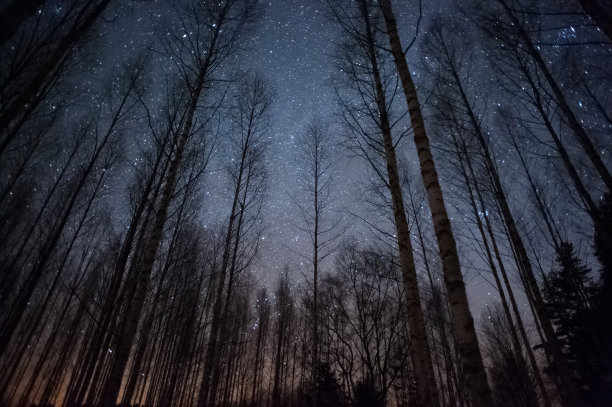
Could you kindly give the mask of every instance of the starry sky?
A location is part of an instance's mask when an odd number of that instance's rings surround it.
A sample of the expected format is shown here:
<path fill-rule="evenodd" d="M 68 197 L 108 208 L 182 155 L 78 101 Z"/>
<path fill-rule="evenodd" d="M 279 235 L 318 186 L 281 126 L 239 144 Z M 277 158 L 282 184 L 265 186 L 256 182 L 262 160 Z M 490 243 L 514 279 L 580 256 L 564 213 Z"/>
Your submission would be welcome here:
<path fill-rule="evenodd" d="M 339 30 L 326 14 L 323 2 L 318 0 L 273 0 L 264 2 L 265 12 L 261 20 L 251 32 L 241 40 L 241 50 L 230 64 L 231 69 L 257 72 L 264 76 L 273 89 L 274 99 L 272 110 L 272 134 L 268 183 L 269 187 L 262 218 L 265 226 L 257 258 L 252 268 L 256 281 L 272 288 L 284 266 L 289 265 L 295 283 L 303 283 L 306 276 L 310 275 L 307 262 L 300 256 L 308 256 L 312 249 L 307 235 L 299 231 L 299 221 L 294 200 L 299 194 L 299 166 L 297 141 L 312 121 L 322 121 L 329 124 L 329 136 L 339 142 L 343 131 L 335 115 L 339 110 L 331 84 L 331 78 L 337 70 L 333 61 L 339 38 Z M 164 24 L 164 19 L 171 11 L 170 3 L 163 1 L 136 3 L 125 9 L 119 7 L 109 12 L 116 15 L 107 19 L 112 23 L 102 26 L 101 63 L 116 69 L 116 61 L 135 53 L 145 44 L 155 50 L 156 27 Z M 370 227 L 358 218 L 367 218 L 372 208 L 360 198 L 368 184 L 367 168 L 363 160 L 349 157 L 347 152 L 339 146 L 335 150 L 334 180 L 332 194 L 331 216 L 341 217 L 346 228 L 345 238 L 367 244 L 376 243 Z M 478 276 L 479 259 L 470 260 L 471 267 L 464 267 L 471 302 L 477 318 L 484 306 L 496 295 L 491 284 Z M 419 13 L 418 2 L 398 2 L 394 5 L 403 41 L 406 45 L 414 35 Z M 201 217 L 203 224 L 214 224 L 229 213 L 227 198 L 214 193 L 202 204 Z M 423 15 L 419 35 L 423 35 L 431 15 L 443 13 L 450 7 L 447 2 L 439 2 L 434 5 L 424 4 Z M 412 166 L 412 172 L 418 175 L 418 167 L 410 138 L 406 138 L 400 147 L 401 153 Z M 206 182 L 217 186 L 216 191 L 222 190 L 226 175 L 221 171 L 214 171 L 207 176 Z M 417 85 L 422 82 L 417 64 L 409 60 Z M 419 40 L 407 56 L 419 61 Z M 333 256 L 329 256 L 323 269 L 330 270 L 333 266 Z"/>
<path fill-rule="evenodd" d="M 266 15 L 247 43 L 247 52 L 243 53 L 251 68 L 263 73 L 274 89 L 276 97 L 273 108 L 274 126 L 274 137 L 272 159 L 271 185 L 266 217 L 270 227 L 265 235 L 270 241 L 262 247 L 262 258 L 268 267 L 276 270 L 286 262 L 300 262 L 284 248 L 289 245 L 297 252 L 308 253 L 307 239 L 299 234 L 295 227 L 295 207 L 292 199 L 300 189 L 297 181 L 300 168 L 297 158 L 299 138 L 313 121 L 324 121 L 330 125 L 329 136 L 340 142 L 342 130 L 333 115 L 338 112 L 336 97 L 331 86 L 331 77 L 336 71 L 333 60 L 340 31 L 326 15 L 323 3 L 319 1 L 277 0 L 266 2 Z M 358 162 L 348 159 L 345 150 L 336 148 L 337 161 L 334 167 L 334 189 L 332 193 L 336 211 L 347 213 L 363 210 L 362 205 L 355 198 L 360 189 L 363 166 Z"/>

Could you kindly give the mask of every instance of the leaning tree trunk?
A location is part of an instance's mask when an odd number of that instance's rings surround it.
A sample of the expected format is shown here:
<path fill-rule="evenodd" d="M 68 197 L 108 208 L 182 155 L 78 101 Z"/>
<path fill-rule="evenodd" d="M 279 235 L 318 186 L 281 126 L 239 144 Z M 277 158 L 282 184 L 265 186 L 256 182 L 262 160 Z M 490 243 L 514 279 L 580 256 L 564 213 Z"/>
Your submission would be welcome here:
<path fill-rule="evenodd" d="M 42 100 L 40 96 L 46 92 L 56 74 L 66 62 L 74 47 L 91 28 L 109 4 L 111 0 L 102 0 L 91 12 L 84 17 L 84 21 L 80 24 L 78 19 L 67 34 L 61 39 L 52 54 L 38 67 L 37 72 L 23 88 L 15 99 L 0 113 L 0 131 L 8 129 L 12 122 L 19 118 L 15 127 L 11 129 L 0 143 L 0 155 L 17 135 L 18 129 L 24 122 L 24 118 L 28 117 Z"/>
<path fill-rule="evenodd" d="M 571 108 L 561 89 L 539 51 L 529 37 L 530 36 L 505 0 L 498 0 L 513 24 L 519 30 L 519 34 L 524 43 L 525 49 L 539 68 L 550 87 L 555 101 L 559 107 L 569 128 L 589 158 L 593 166 L 599 175 L 609 191 L 612 191 L 612 175 L 606 166 L 593 143 Z"/>
<path fill-rule="evenodd" d="M 569 398 L 568 402 L 572 405 L 581 405 L 580 398 L 576 383 L 572 377 L 567 360 L 563 352 L 549 317 L 525 247 L 508 204 L 499 175 L 492 158 L 487 141 L 480 128 L 475 114 L 472 110 L 463 88 L 459 85 L 459 91 L 474 131 L 474 136 L 479 144 L 489 178 L 491 182 L 494 195 L 502 214 L 503 219 L 506 225 L 511 243 L 516 252 L 519 269 L 522 270 L 526 285 L 526 292 L 533 302 L 534 308 L 541 323 L 546 341 L 546 351 L 551 356 Z M 455 71 L 455 80 L 460 84 L 459 79 Z"/>
<path fill-rule="evenodd" d="M 475 184 L 475 189 L 486 224 L 488 233 L 492 243 L 492 247 L 496 257 L 513 310 L 516 320 L 516 326 L 521 335 L 533 372 L 543 400 L 542 401 L 545 407 L 551 407 L 550 399 L 531 346 L 526 333 L 520 314 L 505 268 L 495 237 L 483 196 L 479 186 Z M 515 326 L 512 321 L 506 300 L 503 294 L 503 289 L 495 270 L 495 279 L 500 291 L 500 295 L 505 312 L 508 318 L 509 326 L 512 327 L 511 332 L 514 341 L 518 344 L 517 334 Z M 479 217 L 477 220 L 486 246 L 490 262 L 493 270 L 494 267 L 482 225 L 482 222 Z M 467 163 L 472 179 L 476 180 L 474 169 L 468 156 Z M 517 353 L 522 356 L 521 346 L 517 346 Z M 473 194 L 470 190 L 471 199 L 473 200 Z M 464 152 L 466 148 L 464 144 Z"/>
<path fill-rule="evenodd" d="M 438 392 L 429 345 L 427 339 L 427 334 L 420 297 L 411 241 L 410 231 L 405 210 L 395 151 L 391 133 L 391 126 L 387 110 L 386 99 L 379 68 L 372 29 L 366 4 L 362 2 L 362 13 L 366 26 L 366 32 L 367 50 L 370 60 L 376 95 L 376 101 L 380 119 L 380 127 L 382 134 L 388 180 L 388 187 L 391 195 L 393 212 L 405 295 L 407 315 L 411 344 L 411 355 L 415 373 L 414 377 L 417 394 L 417 402 L 419 407 L 429 406 L 434 407 L 439 406 Z"/>
<path fill-rule="evenodd" d="M 206 350 L 204 362 L 204 372 L 199 395 L 198 405 L 203 407 L 214 406 L 216 398 L 216 384 L 215 379 L 218 373 L 221 355 L 218 346 L 220 338 L 220 333 L 223 329 L 224 323 L 222 316 L 222 308 L 224 301 L 225 281 L 230 260 L 231 244 L 234 236 L 233 229 L 236 222 L 240 189 L 245 169 L 246 149 L 242 155 L 236 183 L 230 216 L 224 244 L 224 250 L 215 293 L 215 297 L 209 338 Z"/>
<path fill-rule="evenodd" d="M 136 291 L 128 307 L 124 331 L 116 348 L 116 356 L 113 362 L 102 397 L 102 406 L 115 407 L 120 389 L 124 371 L 128 361 L 131 348 L 135 337 L 148 287 L 151 274 L 163 233 L 168 211 L 175 189 L 179 168 L 182 162 L 184 150 L 190 135 L 195 112 L 200 94 L 203 88 L 204 76 L 200 75 L 198 79 L 190 101 L 185 121 L 182 128 L 175 155 L 169 168 L 159 207 L 155 216 L 155 220 L 148 240 L 144 255 L 137 273 L 138 279 Z"/>
<path fill-rule="evenodd" d="M 478 407 L 493 407 L 493 401 L 479 347 L 472 316 L 470 311 L 455 242 L 445 205 L 427 135 L 425 129 L 415 87 L 408 68 L 391 5 L 390 0 L 381 0 L 380 4 L 385 18 L 391 48 L 404 91 L 409 111 L 424 184 L 426 189 L 443 266 L 444 279 L 452 310 L 452 319 L 456 335 L 457 344 L 462 357 L 463 369 L 467 379 L 473 406 Z"/>

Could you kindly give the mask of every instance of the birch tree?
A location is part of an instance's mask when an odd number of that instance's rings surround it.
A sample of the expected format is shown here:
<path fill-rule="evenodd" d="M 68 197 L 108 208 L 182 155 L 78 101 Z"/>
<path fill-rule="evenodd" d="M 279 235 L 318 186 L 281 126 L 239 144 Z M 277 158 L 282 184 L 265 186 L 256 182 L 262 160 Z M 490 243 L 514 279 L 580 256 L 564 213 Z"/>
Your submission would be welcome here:
<path fill-rule="evenodd" d="M 426 190 L 443 266 L 444 281 L 451 306 L 452 318 L 458 345 L 462 358 L 463 368 L 468 380 L 472 403 L 476 406 L 493 406 L 492 400 L 474 326 L 474 322 L 469 307 L 455 241 L 439 183 L 438 176 L 421 112 L 421 108 L 414 83 L 411 76 L 406 59 L 406 55 L 399 36 L 396 20 L 389 0 L 383 0 L 380 4 L 384 17 L 391 49 L 410 115 L 415 146 L 417 150 L 423 180 Z"/>

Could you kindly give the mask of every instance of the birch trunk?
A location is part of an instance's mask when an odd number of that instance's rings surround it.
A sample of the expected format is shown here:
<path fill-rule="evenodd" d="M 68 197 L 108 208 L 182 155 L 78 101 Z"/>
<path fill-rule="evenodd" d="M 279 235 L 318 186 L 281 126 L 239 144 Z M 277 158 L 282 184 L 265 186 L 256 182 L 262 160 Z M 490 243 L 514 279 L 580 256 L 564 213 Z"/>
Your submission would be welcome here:
<path fill-rule="evenodd" d="M 385 95 L 377 60 L 374 41 L 367 8 L 364 3 L 362 13 L 366 26 L 367 44 L 376 92 L 376 101 L 380 117 L 380 125 L 385 153 L 388 186 L 391 194 L 394 220 L 395 226 L 404 287 L 412 354 L 412 360 L 415 372 L 418 406 L 439 406 L 438 392 L 431 357 L 421 303 L 409 227 L 405 210 L 395 151 L 391 133 L 391 127 L 387 111 Z"/>
<path fill-rule="evenodd" d="M 131 347 L 134 340 L 148 289 L 151 274 L 163 233 L 168 211 L 174 192 L 179 169 L 182 162 L 184 150 L 190 134 L 195 112 L 204 81 L 204 77 L 201 72 L 191 98 L 185 121 L 182 128 L 175 155 L 170 165 L 160 202 L 150 234 L 142 261 L 138 268 L 137 275 L 138 280 L 135 294 L 132 298 L 127 313 L 124 331 L 115 350 L 116 355 L 111 368 L 105 388 L 102 395 L 102 406 L 115 407 L 120 389 L 124 371 L 128 361 Z"/>
<path fill-rule="evenodd" d="M 424 184 L 426 189 L 443 266 L 444 279 L 451 306 L 452 320 L 455 330 L 458 347 L 462 357 L 463 369 L 466 376 L 470 392 L 472 404 L 476 407 L 493 407 L 493 402 L 491 392 L 488 384 L 472 316 L 470 311 L 454 238 L 445 205 L 423 120 L 415 87 L 408 68 L 391 5 L 390 0 L 381 0 L 380 4 L 384 15 L 391 48 L 403 88 L 411 119 L 414 135 L 414 140 L 417 150 Z"/>

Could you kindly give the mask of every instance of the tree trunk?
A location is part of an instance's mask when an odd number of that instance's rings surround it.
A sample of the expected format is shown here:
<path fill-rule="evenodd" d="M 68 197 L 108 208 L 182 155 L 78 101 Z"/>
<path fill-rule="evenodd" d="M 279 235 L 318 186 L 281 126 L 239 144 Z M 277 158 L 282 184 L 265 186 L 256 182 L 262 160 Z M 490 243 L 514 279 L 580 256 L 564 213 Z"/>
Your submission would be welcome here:
<path fill-rule="evenodd" d="M 185 121 L 183 125 L 174 158 L 171 162 L 160 202 L 145 250 L 143 258 L 137 272 L 137 288 L 135 294 L 131 299 L 127 313 L 124 331 L 120 338 L 115 351 L 116 355 L 112 365 L 108 380 L 102 395 L 102 406 L 107 407 L 115 407 L 119 393 L 124 372 L 137 329 L 148 288 L 150 277 L 160 243 L 162 238 L 164 226 L 167 218 L 167 214 L 174 192 L 179 169 L 182 162 L 184 150 L 190 135 L 195 112 L 204 81 L 204 76 L 199 76 L 190 101 Z"/>
<path fill-rule="evenodd" d="M 386 99 L 377 61 L 375 45 L 369 18 L 369 12 L 366 5 L 362 2 L 362 16 L 365 20 L 366 30 L 367 51 L 370 59 L 376 94 L 376 101 L 378 109 L 385 153 L 388 186 L 391 194 L 395 227 L 404 287 L 408 322 L 410 333 L 412 355 L 418 399 L 418 407 L 428 406 L 435 407 L 439 406 L 438 392 L 435 377 L 427 336 L 420 297 L 409 227 L 405 211 L 395 152 L 386 104 Z"/>
<path fill-rule="evenodd" d="M 612 175 L 607 168 L 586 132 L 574 114 L 558 84 L 554 78 L 547 65 L 540 53 L 529 37 L 529 35 L 508 4 L 506 0 L 498 0 L 515 27 L 519 30 L 519 34 L 528 53 L 540 69 L 552 91 L 555 100 L 564 116 L 567 124 L 577 140 L 580 143 L 591 162 L 609 191 L 612 191 Z"/>
<path fill-rule="evenodd" d="M 66 62 L 75 45 L 77 44 L 93 25 L 105 9 L 111 0 L 102 0 L 91 12 L 84 16 L 83 22 L 78 18 L 69 31 L 59 42 L 53 53 L 38 67 L 37 72 L 27 84 L 23 88 L 17 97 L 4 109 L 0 115 L 0 131 L 7 129 L 14 120 L 20 118 L 16 126 L 19 127 L 23 124 L 23 118 L 29 116 L 41 100 L 40 95 L 46 93 L 47 89 L 50 84 L 50 78 L 53 78 Z M 0 141 L 0 155 L 12 141 L 17 134 L 16 128 L 10 130 L 5 138 Z"/>
<path fill-rule="evenodd" d="M 513 310 L 518 328 L 527 353 L 545 406 L 550 407 L 551 405 L 550 399 L 534 354 L 527 336 L 513 292 L 504 265 L 493 231 L 491 224 L 481 191 L 476 184 L 476 191 L 486 223 L 488 233 L 491 239 L 492 245 L 500 270 Z M 515 343 L 515 348 L 518 344 L 518 340 L 515 327 L 512 321 L 505 297 L 503 303 L 504 311 L 508 314 L 509 325 L 512 329 L 511 334 Z M 476 179 L 474 171 L 470 162 L 468 160 L 468 167 L 473 179 Z M 500 294 L 504 292 L 497 275 L 495 275 L 496 282 L 499 286 Z M 517 353 L 522 356 L 520 344 L 516 349 Z M 479 226 L 482 229 L 482 222 L 478 218 Z M 484 231 L 480 230 L 483 235 L 483 239 L 486 239 Z"/>
<path fill-rule="evenodd" d="M 444 280 L 451 305 L 452 319 L 455 330 L 458 347 L 462 357 L 463 369 L 466 376 L 471 395 L 471 401 L 475 407 L 493 407 L 493 402 L 491 392 L 489 388 L 474 326 L 474 322 L 470 311 L 454 238 L 445 205 L 423 120 L 415 87 L 410 74 L 401 43 L 390 0 L 381 0 L 381 6 L 387 26 L 390 44 L 409 110 L 424 184 L 426 189 L 443 266 Z"/>
<path fill-rule="evenodd" d="M 563 388 L 567 390 L 571 405 L 579 405 L 579 394 L 568 367 L 566 358 L 563 353 L 546 310 L 545 305 L 526 250 L 509 207 L 498 173 L 490 153 L 487 141 L 481 131 L 475 115 L 471 109 L 464 91 L 460 88 L 461 97 L 467 110 L 474 131 L 474 135 L 480 146 L 488 176 L 492 184 L 494 194 L 500 208 L 512 245 L 516 252 L 519 269 L 523 270 L 523 275 L 527 284 L 525 288 L 527 293 L 533 298 L 533 304 L 543 329 L 547 343 L 546 348 L 560 373 L 561 379 L 564 383 Z"/>

